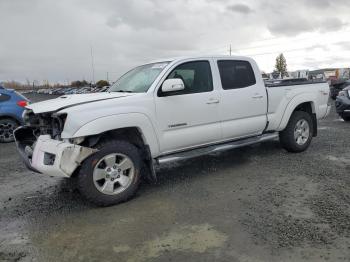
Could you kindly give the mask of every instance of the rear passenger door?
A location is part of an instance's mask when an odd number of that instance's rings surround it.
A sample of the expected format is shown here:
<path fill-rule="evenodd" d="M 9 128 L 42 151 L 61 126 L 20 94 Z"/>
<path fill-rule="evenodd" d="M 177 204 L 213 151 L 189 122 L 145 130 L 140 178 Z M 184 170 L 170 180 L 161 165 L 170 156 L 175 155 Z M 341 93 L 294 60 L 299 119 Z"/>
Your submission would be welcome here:
<path fill-rule="evenodd" d="M 266 126 L 267 120 L 267 96 L 265 86 L 261 78 L 257 79 L 254 76 L 260 74 L 258 67 L 250 62 L 241 60 L 223 60 L 217 59 L 217 64 L 220 77 L 221 87 L 221 99 L 219 109 L 220 119 L 222 123 L 222 131 L 224 140 L 240 138 L 261 134 Z"/>

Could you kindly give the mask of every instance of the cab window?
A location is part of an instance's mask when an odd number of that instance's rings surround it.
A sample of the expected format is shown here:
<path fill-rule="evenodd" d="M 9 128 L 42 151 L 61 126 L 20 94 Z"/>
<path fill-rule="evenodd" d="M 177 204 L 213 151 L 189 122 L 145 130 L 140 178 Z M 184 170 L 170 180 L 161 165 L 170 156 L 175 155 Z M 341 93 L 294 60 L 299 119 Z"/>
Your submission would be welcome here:
<path fill-rule="evenodd" d="M 159 96 L 178 95 L 190 94 L 194 93 L 209 92 L 213 90 L 213 84 L 211 70 L 210 65 L 208 61 L 196 61 L 194 62 L 187 62 L 182 64 L 178 66 L 168 75 L 167 79 L 171 79 L 178 78 L 182 80 L 185 86 L 184 90 L 166 93 L 162 93 L 160 87 L 158 94 Z"/>
<path fill-rule="evenodd" d="M 248 61 L 221 60 L 217 62 L 218 64 L 220 75 L 223 90 L 242 88 L 248 87 L 256 84 L 255 75 L 251 65 Z"/>

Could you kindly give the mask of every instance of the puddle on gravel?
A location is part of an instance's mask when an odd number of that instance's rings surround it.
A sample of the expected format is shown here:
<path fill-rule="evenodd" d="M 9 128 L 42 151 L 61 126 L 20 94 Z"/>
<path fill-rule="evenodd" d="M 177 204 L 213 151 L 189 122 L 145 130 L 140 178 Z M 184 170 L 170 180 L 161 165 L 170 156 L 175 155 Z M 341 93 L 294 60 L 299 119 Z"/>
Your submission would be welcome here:
<path fill-rule="evenodd" d="M 326 159 L 334 162 L 339 165 L 345 165 L 343 164 L 349 165 L 350 163 L 350 157 L 337 157 L 332 155 L 328 155 L 327 157 L 326 155 Z"/>
<path fill-rule="evenodd" d="M 214 229 L 208 224 L 201 224 L 203 225 L 183 226 L 176 230 L 169 232 L 168 234 L 149 241 L 144 242 L 140 247 L 133 250 L 127 261 L 140 262 L 156 258 L 167 252 L 174 251 L 178 251 L 182 252 L 187 251 L 197 253 L 205 253 L 208 249 L 221 247 L 227 239 L 226 235 Z M 122 245 L 114 247 L 113 250 L 118 253 L 121 252 L 127 252 L 131 250 L 131 247 Z"/>
<path fill-rule="evenodd" d="M 109 262 L 113 258 L 118 257 L 120 261 L 136 262 L 151 261 L 164 255 L 169 255 L 169 252 L 180 253 L 188 252 L 196 254 L 201 254 L 213 249 L 223 247 L 228 238 L 226 234 L 218 231 L 208 224 L 201 224 L 197 225 L 187 225 L 177 226 L 168 232 L 145 239 L 139 242 L 133 242 L 136 240 L 126 240 L 118 241 L 123 237 L 123 232 L 116 232 L 110 231 L 100 235 L 93 240 L 100 244 L 89 247 L 91 240 L 87 240 L 81 247 L 81 240 L 85 238 L 82 233 L 62 232 L 49 235 L 50 241 L 42 246 L 47 254 L 43 253 L 41 261 L 51 261 L 59 258 L 62 261 L 84 261 L 88 260 L 97 261 L 102 258 Z"/>

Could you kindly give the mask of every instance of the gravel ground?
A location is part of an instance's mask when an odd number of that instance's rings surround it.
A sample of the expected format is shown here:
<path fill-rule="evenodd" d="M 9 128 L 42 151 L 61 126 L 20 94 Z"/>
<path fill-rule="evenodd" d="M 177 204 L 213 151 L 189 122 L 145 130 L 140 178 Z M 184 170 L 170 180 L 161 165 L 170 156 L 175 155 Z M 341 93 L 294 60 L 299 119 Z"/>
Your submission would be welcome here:
<path fill-rule="evenodd" d="M 291 154 L 282 149 L 277 140 L 220 154 L 202 157 L 192 160 L 163 167 L 158 170 L 159 181 L 157 185 L 142 184 L 138 195 L 130 202 L 107 208 L 98 208 L 84 201 L 67 179 L 50 178 L 27 171 L 21 162 L 13 144 L 0 144 L 0 261 L 243 261 L 350 261 L 350 155 L 349 136 L 350 124 L 342 122 L 334 112 L 328 118 L 319 123 L 319 133 L 307 151 L 299 154 Z M 46 99 L 46 96 L 31 96 L 32 100 Z"/>

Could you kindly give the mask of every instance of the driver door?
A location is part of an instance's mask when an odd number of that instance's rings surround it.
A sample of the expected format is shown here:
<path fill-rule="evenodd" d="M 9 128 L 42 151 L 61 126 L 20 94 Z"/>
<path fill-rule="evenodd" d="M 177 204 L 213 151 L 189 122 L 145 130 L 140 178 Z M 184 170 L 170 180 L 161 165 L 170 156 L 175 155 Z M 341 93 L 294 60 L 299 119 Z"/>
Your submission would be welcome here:
<path fill-rule="evenodd" d="M 167 77 L 167 79 L 174 78 L 179 78 L 184 82 L 185 90 L 163 93 L 160 86 L 155 98 L 156 108 L 160 138 L 160 150 L 162 154 L 188 149 L 215 142 L 221 140 L 221 126 L 219 118 L 219 96 L 218 91 L 214 89 L 213 84 L 210 62 L 208 60 L 190 61 L 176 66 Z"/>

